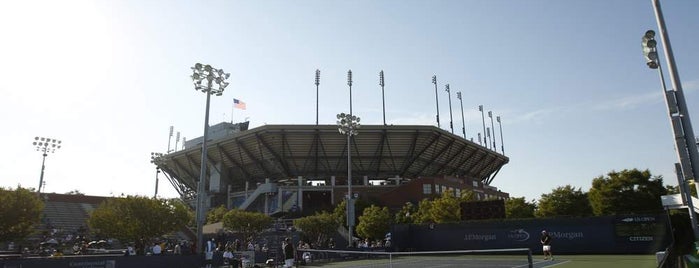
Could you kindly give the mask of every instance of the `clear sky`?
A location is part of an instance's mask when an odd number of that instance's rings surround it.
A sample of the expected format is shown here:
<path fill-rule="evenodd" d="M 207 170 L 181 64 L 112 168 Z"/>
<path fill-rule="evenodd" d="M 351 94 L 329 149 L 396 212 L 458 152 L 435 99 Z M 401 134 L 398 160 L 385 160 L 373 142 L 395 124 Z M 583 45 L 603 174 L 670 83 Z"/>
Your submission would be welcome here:
<path fill-rule="evenodd" d="M 64 147 L 46 157 L 45 191 L 63 193 L 76 189 L 89 195 L 154 194 L 155 167 L 150 163 L 150 152 L 166 152 L 170 125 L 187 138 L 202 136 L 206 95 L 193 89 L 190 67 L 199 61 L 231 73 L 230 85 L 221 97 L 212 97 L 210 124 L 231 120 L 233 97 L 247 103 L 247 110 L 234 110 L 234 122 L 249 118 L 252 127 L 268 124 L 315 124 L 315 70 L 320 68 L 320 124 L 335 124 L 335 114 L 349 110 L 346 70 L 353 70 L 353 109 L 365 125 L 382 123 L 379 70 L 385 70 L 386 123 L 436 125 L 436 108 L 432 75 L 438 76 L 441 128 L 448 129 L 450 113 L 444 83 L 451 84 L 455 132 L 460 133 L 461 119 L 455 92 L 462 91 L 468 138 L 483 130 L 478 105 L 502 117 L 505 153 L 510 159 L 492 184 L 515 197 L 534 199 L 558 186 L 570 185 L 588 190 L 592 179 L 613 170 L 640 168 L 664 177 L 665 184 L 676 185 L 674 142 L 656 71 L 646 68 L 639 39 L 647 29 L 658 29 L 650 0 L 570 1 L 456 1 L 368 1 L 135 1 L 0 1 L 0 122 L 3 146 L 0 155 L 0 187 L 38 187 L 42 157 L 32 144 L 35 135 L 61 139 Z M 694 128 L 699 130 L 699 1 L 688 0 L 661 1 Z M 160 197 L 176 197 L 174 189 L 161 177 Z"/>

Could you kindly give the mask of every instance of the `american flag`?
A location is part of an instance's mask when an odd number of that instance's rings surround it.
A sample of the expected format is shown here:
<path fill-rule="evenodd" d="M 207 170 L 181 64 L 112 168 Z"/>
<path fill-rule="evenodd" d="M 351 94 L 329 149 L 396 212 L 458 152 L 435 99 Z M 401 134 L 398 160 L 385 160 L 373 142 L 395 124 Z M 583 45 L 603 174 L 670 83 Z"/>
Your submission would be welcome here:
<path fill-rule="evenodd" d="M 246 110 L 246 104 L 243 102 L 239 100 L 234 98 L 233 100 L 234 104 L 234 108 L 240 109 L 242 110 Z"/>

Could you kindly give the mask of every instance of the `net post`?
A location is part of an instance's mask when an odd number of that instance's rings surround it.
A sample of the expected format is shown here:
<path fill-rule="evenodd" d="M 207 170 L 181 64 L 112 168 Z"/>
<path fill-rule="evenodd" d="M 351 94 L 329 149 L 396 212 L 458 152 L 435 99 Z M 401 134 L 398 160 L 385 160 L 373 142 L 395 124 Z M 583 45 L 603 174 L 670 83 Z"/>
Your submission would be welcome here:
<path fill-rule="evenodd" d="M 529 268 L 533 268 L 533 263 L 532 252 L 530 248 L 528 251 L 528 266 Z"/>
<path fill-rule="evenodd" d="M 389 252 L 389 268 L 392 268 L 392 256 L 393 256 L 392 252 Z"/>

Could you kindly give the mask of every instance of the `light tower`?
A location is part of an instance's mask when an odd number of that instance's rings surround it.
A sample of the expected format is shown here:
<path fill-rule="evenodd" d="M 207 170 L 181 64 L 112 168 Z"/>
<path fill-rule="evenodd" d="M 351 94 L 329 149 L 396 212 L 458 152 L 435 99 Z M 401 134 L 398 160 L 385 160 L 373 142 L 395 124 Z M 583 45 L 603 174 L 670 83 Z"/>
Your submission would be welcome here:
<path fill-rule="evenodd" d="M 349 247 L 352 246 L 353 235 L 352 230 L 355 222 L 354 203 L 352 192 L 352 176 L 351 149 L 351 137 L 358 134 L 358 130 L 360 126 L 360 117 L 349 114 L 341 113 L 337 115 L 338 131 L 342 134 L 347 136 L 347 163 L 348 171 L 347 182 L 348 186 L 347 205 L 347 218 Z"/>
<path fill-rule="evenodd" d="M 200 63 L 196 63 L 194 67 L 190 68 L 194 71 L 191 76 L 196 90 L 206 94 L 206 98 L 205 117 L 201 159 L 201 170 L 197 187 L 196 221 L 197 225 L 197 244 L 196 246 L 198 253 L 202 253 L 203 245 L 203 226 L 205 222 L 205 209 L 206 193 L 205 189 L 206 185 L 207 151 L 207 145 L 209 125 L 209 115 L 210 99 L 211 95 L 221 96 L 224 90 L 229 84 L 226 80 L 230 77 L 230 73 L 226 73 L 221 69 L 216 69 L 208 65 L 204 65 Z"/>
<path fill-rule="evenodd" d="M 44 175 L 45 165 L 45 160 L 48 153 L 54 153 L 56 150 L 61 148 L 61 141 L 55 139 L 43 137 L 39 137 L 37 136 L 32 144 L 36 147 L 36 151 L 42 152 L 42 164 L 40 178 L 39 186 L 37 190 L 40 193 L 44 183 L 43 179 Z"/>
<path fill-rule="evenodd" d="M 450 89 L 450 85 L 448 84 L 445 85 L 445 90 L 448 94 L 449 105 L 450 119 L 450 127 L 452 135 L 454 133 L 453 128 L 453 122 L 452 109 L 451 100 Z"/>
<path fill-rule="evenodd" d="M 462 133 L 464 137 L 465 140 L 466 138 L 465 121 L 465 119 L 463 109 L 463 105 L 462 94 L 459 90 L 459 92 L 457 92 L 457 97 L 460 101 L 461 112 L 462 118 Z"/>
<path fill-rule="evenodd" d="M 150 162 L 155 165 L 156 165 L 155 187 L 154 196 L 153 198 L 157 198 L 159 182 L 159 178 L 158 176 L 160 172 L 160 169 L 159 164 L 162 158 L 160 158 L 164 155 L 161 153 L 151 152 L 151 160 Z"/>
<path fill-rule="evenodd" d="M 434 84 L 435 88 L 435 93 L 436 105 L 437 113 L 436 118 L 438 126 L 438 128 L 441 128 L 440 124 L 439 113 L 438 94 L 437 83 L 437 79 L 436 75 L 433 75 L 432 78 L 432 83 Z"/>

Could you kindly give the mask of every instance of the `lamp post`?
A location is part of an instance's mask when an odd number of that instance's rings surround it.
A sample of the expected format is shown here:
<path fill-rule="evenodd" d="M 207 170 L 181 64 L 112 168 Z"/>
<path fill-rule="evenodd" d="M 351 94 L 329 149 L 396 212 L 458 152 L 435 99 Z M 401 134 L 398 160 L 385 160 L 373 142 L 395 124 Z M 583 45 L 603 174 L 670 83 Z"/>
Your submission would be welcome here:
<path fill-rule="evenodd" d="M 384 73 L 382 69 L 379 74 L 379 85 L 381 86 L 382 92 L 382 96 L 383 114 L 383 122 L 384 126 L 386 125 L 385 114 L 385 106 L 384 87 L 385 86 L 384 79 Z"/>
<path fill-rule="evenodd" d="M 439 113 L 438 95 L 437 84 L 437 79 L 436 75 L 433 75 L 432 78 L 432 83 L 434 84 L 435 88 L 435 94 L 437 113 L 436 118 L 438 126 L 438 128 L 441 128 L 440 124 Z"/>
<path fill-rule="evenodd" d="M 352 194 L 352 172 L 351 153 L 351 136 L 358 135 L 358 130 L 360 126 L 360 117 L 349 114 L 341 113 L 337 115 L 338 131 L 342 134 L 347 136 L 347 161 L 348 172 L 347 181 L 348 185 L 347 206 L 347 218 L 349 247 L 352 246 L 353 239 L 352 228 L 354 224 L 354 200 Z"/>
<path fill-rule="evenodd" d="M 453 120 L 452 111 L 451 100 L 450 89 L 450 85 L 448 84 L 445 85 L 445 90 L 448 94 L 449 105 L 450 119 L 450 127 L 452 135 L 454 133 L 453 128 Z"/>
<path fill-rule="evenodd" d="M 45 160 L 48 153 L 54 153 L 56 150 L 61 148 L 61 141 L 55 139 L 43 137 L 35 137 L 33 144 L 36 148 L 36 150 L 42 152 L 43 157 L 42 160 L 42 164 L 40 178 L 39 186 L 36 192 L 40 193 L 44 183 L 43 179 L 44 175 L 45 165 Z"/>
<path fill-rule="evenodd" d="M 488 144 L 486 136 L 486 129 L 484 116 L 484 112 L 483 105 L 479 105 L 479 110 L 482 114 L 483 130 L 483 138 L 486 149 L 488 146 Z"/>
<path fill-rule="evenodd" d="M 460 101 L 461 112 L 462 118 L 462 131 L 464 138 L 465 139 L 466 139 L 465 122 L 464 114 L 463 109 L 463 105 L 462 94 L 461 92 L 457 92 L 457 97 Z"/>
<path fill-rule="evenodd" d="M 180 133 L 178 130 L 176 133 L 176 138 L 174 151 L 177 151 L 178 146 L 180 138 Z"/>
<path fill-rule="evenodd" d="M 348 70 L 347 77 L 347 84 L 349 87 L 349 95 L 350 113 L 349 113 L 351 116 L 352 112 L 352 83 L 353 85 L 352 76 L 352 71 L 350 70 Z"/>
<path fill-rule="evenodd" d="M 676 100 L 675 105 L 677 116 L 677 121 L 681 122 L 682 128 L 684 135 L 684 143 L 681 147 L 676 144 L 676 149 L 685 148 L 688 155 L 688 161 L 681 163 L 685 179 L 690 180 L 695 180 L 699 179 L 699 151 L 692 141 L 695 134 L 692 127 L 690 116 L 684 95 L 680 79 L 675 62 L 674 56 L 665 23 L 659 0 L 652 0 L 660 37 L 663 44 L 664 52 L 666 58 L 666 62 L 674 95 Z M 699 184 L 695 184 L 697 190 L 699 190 Z"/>
<path fill-rule="evenodd" d="M 685 122 L 684 119 L 688 119 L 689 116 L 681 87 L 676 87 L 675 80 L 671 79 L 673 87 L 676 90 L 667 90 L 664 77 L 657 52 L 654 30 L 647 30 L 642 37 L 642 46 L 647 66 L 651 69 L 657 69 L 658 71 L 664 98 L 668 112 L 674 137 L 676 153 L 679 161 L 675 166 L 679 185 L 690 212 L 689 213 L 691 223 L 694 235 L 695 241 L 699 241 L 699 233 L 698 220 L 693 212 L 694 210 L 694 205 L 691 198 L 691 193 L 690 188 L 686 187 L 688 182 L 696 178 L 695 170 L 699 164 L 692 156 L 692 150 L 696 153 L 697 147 L 692 143 L 692 139 L 686 135 L 693 135 L 690 121 Z M 667 37 L 663 36 L 664 37 L 667 61 L 673 70 L 674 64 L 672 54 Z M 661 29 L 664 30 L 664 23 L 658 2 L 655 13 L 658 17 L 658 23 Z M 671 70 L 671 78 L 675 75 Z M 699 184 L 695 186 L 699 189 Z"/>
<path fill-rule="evenodd" d="M 320 75 L 320 71 L 318 68 L 315 72 L 315 76 L 316 94 L 316 125 L 318 125 L 318 121 L 319 105 L 319 89 Z"/>
<path fill-rule="evenodd" d="M 170 126 L 169 132 L 168 145 L 167 149 L 167 153 L 170 153 L 170 147 L 171 139 L 173 135 L 174 127 L 172 126 Z"/>
<path fill-rule="evenodd" d="M 491 139 L 493 147 L 491 148 L 496 152 L 497 152 L 497 148 L 495 140 L 496 136 L 493 119 L 492 112 L 493 111 L 488 111 L 488 115 L 490 119 L 491 123 L 492 136 Z"/>
<path fill-rule="evenodd" d="M 505 154 L 504 147 L 503 134 L 501 120 L 500 116 L 496 116 L 496 120 L 499 124 L 500 133 L 501 139 L 501 151 L 504 156 Z"/>
<path fill-rule="evenodd" d="M 230 84 L 225 80 L 230 77 L 230 73 L 226 73 L 221 69 L 216 69 L 208 65 L 204 65 L 200 63 L 196 63 L 194 67 L 190 67 L 193 71 L 191 77 L 196 90 L 201 91 L 206 94 L 205 120 L 202 146 L 201 165 L 201 170 L 197 187 L 196 221 L 197 223 L 197 244 L 196 246 L 198 253 L 202 253 L 203 245 L 203 228 L 205 217 L 204 211 L 206 195 L 205 188 L 206 184 L 207 152 L 207 144 L 209 125 L 209 115 L 210 99 L 211 95 L 221 96 L 223 91 Z"/>
<path fill-rule="evenodd" d="M 155 187 L 154 198 L 157 198 L 159 182 L 159 178 L 158 176 L 160 172 L 160 169 L 159 164 L 163 155 L 162 153 L 151 152 L 151 160 L 150 162 L 156 165 Z"/>

